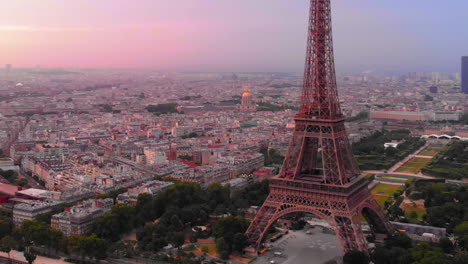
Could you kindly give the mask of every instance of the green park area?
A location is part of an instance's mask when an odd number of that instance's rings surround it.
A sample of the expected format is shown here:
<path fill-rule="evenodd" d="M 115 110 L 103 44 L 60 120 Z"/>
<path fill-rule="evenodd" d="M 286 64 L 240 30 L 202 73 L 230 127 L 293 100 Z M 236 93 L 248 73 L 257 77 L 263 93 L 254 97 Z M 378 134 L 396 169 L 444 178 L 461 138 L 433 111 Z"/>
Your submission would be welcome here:
<path fill-rule="evenodd" d="M 468 245 L 468 223 L 466 219 L 466 213 L 468 208 L 467 189 L 464 185 L 448 183 L 441 179 L 409 179 L 406 183 L 400 187 L 389 201 L 384 203 L 383 209 L 388 220 L 445 228 L 448 236 L 452 236 L 457 241 L 445 237 L 441 238 L 439 243 L 419 243 L 410 239 L 405 235 L 399 233 L 386 239 L 383 246 L 377 245 L 372 256 L 373 263 L 386 264 L 400 263 L 413 264 L 419 263 L 446 264 L 457 264 L 468 263 L 466 252 Z M 399 186 L 391 186 L 380 184 L 371 192 L 378 197 L 391 194 Z M 429 261 L 415 261 L 420 256 L 428 256 Z M 398 237 L 398 241 L 393 240 Z M 417 251 L 422 248 L 422 252 Z"/>
<path fill-rule="evenodd" d="M 424 206 L 413 202 L 409 204 L 405 204 L 401 206 L 405 214 L 405 216 L 411 223 L 415 223 L 415 224 L 419 223 L 423 220 L 423 216 L 426 214 L 426 210 Z"/>
<path fill-rule="evenodd" d="M 352 147 L 354 155 L 356 156 L 360 170 L 384 170 L 388 169 L 408 155 L 413 153 L 425 144 L 425 140 L 418 137 L 412 137 L 410 131 L 405 129 L 399 129 L 401 130 L 388 131 L 384 130 L 375 132 L 367 137 L 363 138 L 358 142 L 353 143 Z M 401 142 L 396 149 L 391 147 L 385 148 L 384 144 L 392 141 L 396 141 Z"/>
<path fill-rule="evenodd" d="M 381 207 L 384 207 L 386 201 L 389 200 L 393 199 L 393 195 L 397 192 L 402 190 L 404 186 L 398 185 L 397 185 L 378 183 L 372 190 L 372 194 L 378 203 Z"/>
<path fill-rule="evenodd" d="M 424 168 L 430 163 L 431 159 L 429 158 L 413 158 L 411 159 L 401 167 L 397 169 L 397 172 L 404 172 L 409 173 L 416 174 L 420 172 L 422 168 Z"/>
<path fill-rule="evenodd" d="M 436 144 L 431 144 L 419 153 L 418 155 L 424 156 L 428 156 L 433 157 L 435 156 L 443 149 L 444 145 Z"/>
<path fill-rule="evenodd" d="M 439 154 L 437 154 L 427 166 L 421 170 L 424 174 L 436 177 L 451 179 L 455 179 L 459 180 L 468 178 L 468 142 L 458 141 L 454 141 L 447 146 L 442 149 Z"/>

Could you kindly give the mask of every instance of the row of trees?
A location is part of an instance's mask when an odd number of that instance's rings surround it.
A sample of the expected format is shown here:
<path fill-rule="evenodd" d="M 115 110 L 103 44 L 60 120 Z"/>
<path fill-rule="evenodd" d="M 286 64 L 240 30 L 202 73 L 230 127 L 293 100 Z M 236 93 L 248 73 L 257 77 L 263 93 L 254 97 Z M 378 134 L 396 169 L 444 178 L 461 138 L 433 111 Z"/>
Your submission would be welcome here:
<path fill-rule="evenodd" d="M 460 141 L 456 141 L 451 143 L 445 151 L 443 151 L 436 156 L 427 167 L 421 170 L 426 174 L 438 177 L 448 178 L 453 179 L 457 179 L 468 178 L 468 142 Z"/>
<path fill-rule="evenodd" d="M 16 171 L 10 170 L 4 170 L 0 169 L 0 176 L 4 178 L 10 182 L 11 183 L 18 186 L 22 186 L 24 187 L 28 185 L 27 181 L 24 179 L 20 179 L 17 177 L 18 175 Z"/>
<path fill-rule="evenodd" d="M 84 237 L 80 236 L 73 236 L 65 237 L 62 232 L 53 228 L 45 221 L 25 221 L 19 229 L 13 229 L 10 218 L 0 215 L 0 231 L 5 240 L 0 245 L 4 249 L 13 248 L 23 250 L 32 244 L 36 249 L 41 249 L 41 254 L 51 255 L 65 253 L 75 258 L 100 260 L 106 258 L 109 247 L 115 242 L 119 241 L 122 235 L 137 228 L 137 234 L 138 244 L 130 247 L 139 251 L 157 251 L 169 244 L 179 248 L 188 239 L 195 241 L 199 238 L 205 238 L 212 235 L 216 237 L 220 252 L 225 257 L 234 252 L 240 252 L 245 245 L 246 238 L 243 234 L 248 225 L 242 217 L 235 217 L 244 213 L 243 209 L 253 205 L 262 205 L 269 192 L 269 185 L 267 181 L 260 183 L 255 183 L 242 190 L 232 190 L 227 186 L 213 184 L 202 190 L 199 185 L 180 182 L 165 190 L 155 198 L 147 194 L 139 195 L 136 205 L 132 206 L 121 204 L 114 206 L 111 211 L 98 218 L 94 226 L 93 235 Z M 198 230 L 191 232 L 192 228 L 201 225 L 205 225 L 218 216 L 221 216 L 221 220 L 213 224 L 213 232 Z M 226 213 L 233 217 L 222 218 Z"/>
<path fill-rule="evenodd" d="M 427 213 L 424 217 L 424 223 L 433 226 L 448 228 L 446 229 L 451 232 L 459 225 L 468 220 L 468 187 L 459 185 L 436 182 L 429 180 L 418 180 L 413 183 L 408 184 L 405 192 L 408 197 L 413 200 L 424 200 L 425 206 Z"/>
<path fill-rule="evenodd" d="M 437 244 L 420 243 L 416 245 L 412 242 L 410 238 L 403 234 L 398 233 L 387 239 L 383 245 L 378 245 L 371 253 L 371 260 L 376 264 L 392 264 L 396 263 L 403 264 L 459 264 L 468 263 L 468 254 L 465 248 L 463 248 L 456 250 L 453 244 L 448 238 L 444 238 Z"/>
<path fill-rule="evenodd" d="M 182 246 L 187 238 L 195 242 L 197 238 L 210 236 L 210 232 L 191 232 L 192 228 L 201 225 L 206 225 L 210 220 L 210 216 L 229 214 L 234 216 L 244 214 L 242 209 L 254 205 L 261 205 L 269 193 L 269 185 L 267 181 L 260 183 L 255 183 L 242 190 L 232 190 L 227 186 L 223 186 L 219 184 L 213 184 L 202 190 L 198 184 L 179 182 L 164 191 L 158 196 L 154 198 L 146 194 L 139 195 L 136 206 L 120 205 L 115 206 L 110 212 L 100 217 L 96 222 L 94 232 L 100 237 L 112 241 L 120 240 L 120 235 L 137 228 L 138 249 L 142 251 L 157 251 L 170 244 L 176 247 Z M 228 254 L 240 248 L 228 246 L 222 247 L 222 251 Z M 222 224 L 215 230 L 219 236 L 227 225 Z M 236 229 L 231 237 L 244 232 Z M 229 240 L 224 242 L 230 245 L 233 241 Z M 236 241 L 241 241 L 239 235 Z"/>
<path fill-rule="evenodd" d="M 284 156 L 283 156 L 275 149 L 270 149 L 267 147 L 263 147 L 260 149 L 260 153 L 262 153 L 265 159 L 265 163 L 264 161 L 265 166 L 268 166 L 274 164 L 282 164 L 284 160 Z"/>
<path fill-rule="evenodd" d="M 370 115 L 369 111 L 363 111 L 354 116 L 347 119 L 347 122 L 352 122 L 364 120 L 368 120 Z"/>
<path fill-rule="evenodd" d="M 258 102 L 257 105 L 257 111 L 268 111 L 275 112 L 282 111 L 288 109 L 296 110 L 299 109 L 295 106 L 287 105 L 278 105 L 267 102 Z"/>
<path fill-rule="evenodd" d="M 220 220 L 213 225 L 213 235 L 215 236 L 217 249 L 222 259 L 228 259 L 230 254 L 234 252 L 237 253 L 242 253 L 243 249 L 247 246 L 247 238 L 244 234 L 250 224 L 242 217 L 238 217 L 230 216 Z"/>
<path fill-rule="evenodd" d="M 468 191 L 466 186 L 462 185 L 447 184 L 438 180 L 417 180 L 411 179 L 406 183 L 404 191 L 407 197 L 413 200 L 424 200 L 427 213 L 423 218 L 422 224 L 447 228 L 448 233 L 453 233 L 456 239 L 454 244 L 449 238 L 442 238 L 438 244 L 431 244 L 423 243 L 415 244 L 406 235 L 398 233 L 386 240 L 384 244 L 380 245 L 370 252 L 370 259 L 357 252 L 353 252 L 346 258 L 355 262 L 344 262 L 347 263 L 367 263 L 371 260 L 376 264 L 388 264 L 392 263 L 413 264 L 457 264 L 468 263 L 468 223 L 467 219 L 468 211 Z M 399 206 L 402 200 L 401 192 L 395 195 L 396 202 L 385 205 L 387 216 L 392 220 L 405 221 L 405 215 Z"/>
<path fill-rule="evenodd" d="M 101 260 L 107 257 L 108 242 L 106 240 L 99 238 L 94 234 L 86 237 L 80 236 L 73 236 L 65 237 L 62 232 L 51 227 L 47 223 L 40 221 L 33 221 L 25 220 L 20 228 L 13 230 L 4 236 L 0 241 L 0 250 L 8 253 L 13 249 L 25 251 L 25 257 L 32 262 L 35 258 L 35 251 L 30 248 L 41 249 L 42 254 L 48 255 L 60 252 L 73 256 L 78 256 L 82 259 L 90 259 Z"/>
<path fill-rule="evenodd" d="M 165 103 L 167 104 L 148 105 L 146 108 L 147 111 L 151 113 L 160 114 L 174 113 L 178 113 L 177 108 L 177 104 L 171 103 Z"/>

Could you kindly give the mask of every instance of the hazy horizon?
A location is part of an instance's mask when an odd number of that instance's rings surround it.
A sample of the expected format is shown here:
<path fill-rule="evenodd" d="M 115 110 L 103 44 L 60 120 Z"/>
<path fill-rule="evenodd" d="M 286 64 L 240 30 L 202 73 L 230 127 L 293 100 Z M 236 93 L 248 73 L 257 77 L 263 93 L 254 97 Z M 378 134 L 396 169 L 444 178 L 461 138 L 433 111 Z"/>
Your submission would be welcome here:
<path fill-rule="evenodd" d="M 11 64 L 16 68 L 33 68 L 37 65 L 46 68 L 145 68 L 164 70 L 231 72 L 301 72 L 304 60 L 309 1 L 260 0 L 254 1 L 179 0 L 169 1 L 139 0 L 137 6 L 131 0 L 78 0 L 65 2 L 60 0 L 18 0 L 0 3 L 0 65 Z M 379 1 L 365 0 L 353 1 L 333 0 L 333 11 L 335 58 L 338 71 L 355 72 L 370 70 L 399 72 L 410 71 L 431 71 L 454 72 L 459 71 L 461 56 L 468 54 L 468 22 L 465 18 L 468 2 L 463 0 L 453 0 L 449 3 L 432 0 L 383 0 Z"/>

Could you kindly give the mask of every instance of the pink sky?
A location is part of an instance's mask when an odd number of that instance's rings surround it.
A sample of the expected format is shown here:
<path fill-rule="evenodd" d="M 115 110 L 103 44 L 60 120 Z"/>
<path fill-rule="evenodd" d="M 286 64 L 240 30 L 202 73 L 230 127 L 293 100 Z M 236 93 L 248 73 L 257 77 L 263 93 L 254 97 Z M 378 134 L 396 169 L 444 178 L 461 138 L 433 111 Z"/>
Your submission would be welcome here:
<path fill-rule="evenodd" d="M 177 69 L 198 70 L 255 71 L 301 71 L 303 65 L 309 0 L 2 0 L 0 4 L 0 65 L 10 63 L 17 67 L 100 67 Z M 439 0 L 332 0 L 334 20 L 335 46 L 338 67 L 367 69 L 384 65 L 391 68 L 404 66 L 410 68 L 431 66 L 435 68 L 439 66 L 452 69 L 458 66 L 460 56 L 468 54 L 468 40 L 466 14 L 468 0 L 451 0 L 451 5 Z"/>
<path fill-rule="evenodd" d="M 281 54 L 269 62 L 271 55 L 280 50 L 271 46 L 268 35 L 272 33 L 267 27 L 271 22 L 265 23 L 264 14 L 254 15 L 258 9 L 240 10 L 249 18 L 239 19 L 241 14 L 231 12 L 235 2 L 221 4 L 217 1 L 209 0 L 177 0 L 173 1 L 159 0 L 74 0 L 70 1 L 56 0 L 16 0 L 0 3 L 0 64 L 11 63 L 18 67 L 33 67 L 37 65 L 44 67 L 116 67 L 197 68 L 206 69 L 224 67 L 229 60 L 230 67 L 241 70 L 247 61 L 251 64 L 265 65 L 271 62 L 280 62 Z M 262 31 L 267 28 L 264 41 L 251 43 L 249 39 L 255 31 Z M 256 56 L 261 59 L 257 62 L 251 59 Z M 246 3 L 237 7 L 247 8 Z"/>

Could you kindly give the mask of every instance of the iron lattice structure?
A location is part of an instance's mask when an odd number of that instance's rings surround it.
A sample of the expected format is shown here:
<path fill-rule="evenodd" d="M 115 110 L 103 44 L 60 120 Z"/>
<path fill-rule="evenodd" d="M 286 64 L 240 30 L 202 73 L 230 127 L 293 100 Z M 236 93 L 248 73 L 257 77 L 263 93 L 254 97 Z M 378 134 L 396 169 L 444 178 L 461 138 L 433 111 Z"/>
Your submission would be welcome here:
<path fill-rule="evenodd" d="M 335 73 L 332 36 L 331 7 L 330 0 L 311 0 L 310 14 L 304 78 L 300 109 L 295 118 L 295 127 L 286 157 L 281 172 L 271 180 L 269 196 L 259 211 L 246 233 L 250 243 L 259 250 L 268 230 L 279 218 L 292 214 L 304 212 L 312 214 L 328 222 L 335 231 L 340 242 L 343 254 L 353 249 L 367 251 L 367 242 L 361 230 L 361 220 L 364 215 L 374 233 L 383 234 L 390 233 L 394 229 L 385 218 L 381 210 L 368 189 L 368 180 L 361 175 L 351 150 L 345 127 L 345 118 L 341 111 L 338 97 Z"/>

